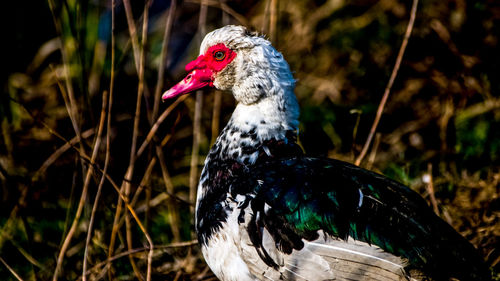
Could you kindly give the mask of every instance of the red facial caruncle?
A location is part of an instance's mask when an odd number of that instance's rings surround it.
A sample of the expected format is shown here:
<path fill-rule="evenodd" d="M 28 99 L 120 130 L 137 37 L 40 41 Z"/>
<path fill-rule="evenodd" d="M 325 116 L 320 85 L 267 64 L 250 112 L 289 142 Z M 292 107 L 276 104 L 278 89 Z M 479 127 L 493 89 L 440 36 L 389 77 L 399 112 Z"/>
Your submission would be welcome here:
<path fill-rule="evenodd" d="M 205 53 L 201 55 L 195 60 L 187 64 L 185 68 L 189 73 L 185 78 L 162 95 L 163 100 L 171 98 L 194 91 L 195 90 L 208 86 L 213 87 L 214 76 L 228 65 L 236 57 L 236 53 L 230 49 L 226 47 L 222 42 L 209 48 Z"/>

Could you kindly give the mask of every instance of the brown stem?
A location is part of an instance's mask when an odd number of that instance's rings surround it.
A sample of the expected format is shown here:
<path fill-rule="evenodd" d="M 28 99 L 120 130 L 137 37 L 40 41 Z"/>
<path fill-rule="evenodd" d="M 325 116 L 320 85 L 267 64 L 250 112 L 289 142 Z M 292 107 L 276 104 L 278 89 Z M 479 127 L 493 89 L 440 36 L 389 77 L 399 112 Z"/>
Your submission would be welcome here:
<path fill-rule="evenodd" d="M 278 0 L 270 0 L 270 15 L 269 30 L 269 34 L 272 44 L 277 44 L 276 39 L 277 31 L 276 33 L 277 28 L 278 8 Z"/>
<path fill-rule="evenodd" d="M 53 152 L 44 162 L 40 167 L 35 173 L 32 179 L 36 179 L 42 175 L 46 173 L 44 172 L 63 154 L 69 149 L 71 148 L 71 145 L 76 145 L 79 140 L 77 135 L 70 140 L 69 139 L 69 143 L 66 143 Z M 81 133 L 81 138 L 86 139 L 95 134 L 95 128 L 91 128 Z"/>
<path fill-rule="evenodd" d="M 186 0 L 183 2 L 188 3 L 196 3 L 198 4 L 203 2 L 208 6 L 212 7 L 219 8 L 226 13 L 230 15 L 240 23 L 241 25 L 246 26 L 251 26 L 250 22 L 246 19 L 246 17 L 240 14 L 234 10 L 224 2 L 222 2 L 219 0 Z"/>
<path fill-rule="evenodd" d="M 368 162 L 366 167 L 367 169 L 371 169 L 372 166 L 375 161 L 376 156 L 381 137 L 381 133 L 376 133 L 374 143 L 368 158 Z"/>
<path fill-rule="evenodd" d="M 121 188 L 119 188 L 109 175 L 106 174 L 105 176 L 117 192 L 132 216 L 143 233 L 149 245 L 149 250 L 147 262 L 147 266 L 146 281 L 150 281 L 151 279 L 151 270 L 153 253 L 154 249 L 154 245 L 151 238 L 138 217 L 133 208 L 129 203 L 129 200 L 126 194 L 121 193 Z"/>
<path fill-rule="evenodd" d="M 438 216 L 439 214 L 439 210 L 437 201 L 435 195 L 433 179 L 432 174 L 432 164 L 430 163 L 428 163 L 427 172 L 429 179 L 428 177 L 429 182 L 427 184 L 427 190 L 429 194 L 430 200 L 434 211 Z"/>
<path fill-rule="evenodd" d="M 178 210 L 177 203 L 172 196 L 169 196 L 168 205 L 167 205 L 169 220 L 172 232 L 174 242 L 177 242 L 181 240 L 180 233 L 180 218 Z M 168 171 L 164 155 L 161 146 L 157 145 L 156 148 L 156 152 L 161 169 L 164 182 L 166 189 L 167 194 L 175 194 L 174 185 Z"/>
<path fill-rule="evenodd" d="M 153 125 L 148 133 L 148 134 L 138 150 L 137 153 L 136 157 L 140 157 L 147 147 L 155 135 L 161 124 L 169 115 L 176 107 L 179 104 L 187 98 L 188 98 L 188 94 L 180 97 L 173 103 L 164 111 Z"/>
<path fill-rule="evenodd" d="M 112 110 L 114 89 L 115 75 L 115 49 L 116 45 L 115 28 L 115 16 L 116 0 L 112 0 L 111 29 L 111 63 L 110 76 L 109 97 L 109 101 L 107 111 L 107 116 L 106 147 L 104 167 L 102 173 L 101 179 L 99 183 L 98 188 L 95 199 L 88 228 L 85 252 L 84 257 L 84 261 L 82 273 L 82 280 L 86 280 L 87 253 L 87 249 L 91 239 L 92 235 L 93 224 L 98 203 L 101 194 L 102 188 L 104 184 L 105 178 L 109 164 L 110 156 L 111 132 L 111 114 Z"/>
<path fill-rule="evenodd" d="M 140 118 L 142 97 L 144 93 L 144 85 L 145 51 L 147 40 L 147 28 L 148 24 L 150 0 L 147 0 L 145 4 L 143 16 L 142 36 L 139 63 L 139 81 L 137 95 L 136 108 L 134 122 L 134 126 L 132 138 L 132 142 L 130 152 L 130 158 L 129 167 L 125 179 L 131 181 L 135 170 L 136 152 Z M 132 247 L 132 237 L 130 221 L 129 221 L 127 212 L 126 221 L 126 235 L 127 245 L 130 250 Z M 129 259 L 137 279 L 142 280 L 142 277 L 134 260 L 132 255 L 129 255 Z M 125 195 L 127 199 L 130 194 L 131 186 L 129 182 L 125 182 Z M 131 28 L 130 35 L 133 43 L 136 37 Z M 146 279 L 149 280 L 151 274 L 149 266 Z M 129 28 L 134 25 L 129 24 Z"/>
<path fill-rule="evenodd" d="M 84 274 L 86 270 L 87 266 L 88 246 L 89 246 L 92 232 L 92 228 L 99 199 L 101 194 L 102 184 L 103 180 L 101 179 L 96 195 L 92 209 L 91 217 L 89 223 L 87 231 L 87 236 L 85 246 L 84 255 L 83 259 L 82 280 L 86 281 L 86 275 Z M 108 96 L 107 91 L 103 91 L 103 99 L 102 104 L 101 115 L 97 137 L 97 139 L 101 137 L 104 126 L 104 121 L 105 123 L 107 115 L 106 106 L 109 110 L 108 104 L 107 106 L 108 101 Z M 109 154 L 107 152 L 105 162 L 104 173 L 106 173 L 107 167 L 109 160 Z M 107 132 L 107 140 L 109 135 L 109 129 Z M 88 171 L 91 171 L 91 167 L 89 167 Z M 107 149 L 109 145 L 107 141 Z M 109 120 L 109 114 L 108 117 Z M 96 143 L 97 146 L 97 140 Z"/>
<path fill-rule="evenodd" d="M 213 105 L 212 119 L 211 130 L 211 138 L 210 145 L 214 144 L 216 139 L 218 136 L 220 128 L 220 113 L 221 109 L 222 93 L 221 91 L 216 90 L 214 94 Z"/>
<path fill-rule="evenodd" d="M 0 261 L 9 271 L 17 280 L 22 281 L 24 280 L 15 272 L 13 268 L 8 265 L 2 257 L 0 257 Z"/>
<path fill-rule="evenodd" d="M 410 17 L 404 37 L 393 69 L 391 75 L 380 103 L 378 107 L 375 119 L 370 130 L 369 134 L 360 154 L 358 156 L 355 161 L 355 165 L 359 166 L 361 162 L 365 156 L 368 150 L 376 130 L 381 117 L 391 89 L 398 72 L 405 50 L 412 31 L 416 15 L 417 8 L 418 4 L 418 0 L 413 0 Z"/>
<path fill-rule="evenodd" d="M 158 113 L 160 100 L 161 96 L 161 92 L 164 84 L 164 74 L 168 49 L 168 44 L 170 36 L 173 21 L 176 9 L 176 0 L 171 0 L 170 9 L 169 7 L 168 15 L 166 19 L 165 28 L 162 44 L 162 48 L 160 58 L 160 62 L 158 67 L 158 71 L 157 82 L 154 95 L 154 104 L 153 109 L 152 120 L 156 120 Z"/>
<path fill-rule="evenodd" d="M 111 257 L 107 260 L 99 263 L 92 267 L 91 269 L 87 270 L 86 274 L 89 274 L 93 272 L 97 272 L 102 271 L 101 267 L 106 265 L 108 263 L 124 257 L 129 255 L 149 250 L 151 249 L 148 247 L 143 247 L 141 248 L 137 248 L 120 253 Z M 175 248 L 188 247 L 196 245 L 199 242 L 196 240 L 192 240 L 190 241 L 173 243 L 166 245 L 161 245 L 153 247 L 156 249 L 164 249 Z"/>
<path fill-rule="evenodd" d="M 97 157 L 100 146 L 102 133 L 104 126 L 104 120 L 105 116 L 101 116 L 101 121 L 98 128 L 98 132 L 96 138 L 92 154 L 89 167 L 88 167 L 79 203 L 77 209 L 76 213 L 71 226 L 65 238 L 57 259 L 56 268 L 54 272 L 53 281 L 57 280 L 59 272 L 60 271 L 65 254 L 78 225 L 80 217 L 82 213 L 85 202 L 87 195 L 88 188 L 93 171 L 94 164 Z M 105 115 L 104 109 L 107 103 L 107 96 L 105 93 L 103 96 L 103 110 L 102 114 Z"/>
<path fill-rule="evenodd" d="M 123 202 L 136 221 L 139 227 L 144 234 L 147 240 L 149 245 L 149 249 L 147 265 L 147 281 L 150 281 L 151 276 L 150 276 L 152 261 L 154 246 L 152 241 L 149 235 L 143 225 L 138 218 L 135 212 L 129 203 L 128 199 L 121 191 L 121 190 L 114 181 L 108 174 L 103 173 L 103 176 L 108 180 L 119 195 L 121 200 L 120 202 Z M 87 161 L 88 165 L 93 167 L 97 170 L 102 171 L 97 167 L 96 167 L 91 157 L 88 156 L 78 148 L 71 144 L 63 137 L 44 122 L 37 120 L 33 114 L 21 103 L 14 99 L 9 97 L 10 100 L 16 103 L 21 106 L 32 119 L 36 121 L 42 125 L 53 135 L 60 139 L 66 143 L 70 144 L 73 149 L 78 153 L 81 159 Z M 109 267 L 109 261 L 112 256 L 108 256 L 106 263 Z M 93 146 L 96 148 L 96 145 Z"/>
<path fill-rule="evenodd" d="M 139 71 L 139 58 L 140 50 L 139 45 L 136 28 L 133 17 L 132 8 L 131 10 L 130 0 L 123 0 L 127 22 L 128 27 L 133 51 L 133 55 L 135 64 L 137 71 L 138 73 Z"/>
<path fill-rule="evenodd" d="M 211 138 L 210 145 L 214 144 L 217 137 L 219 133 L 220 127 L 220 115 L 222 99 L 222 93 L 223 92 L 216 90 L 214 94 L 213 103 L 212 119 L 211 130 Z M 224 26 L 229 24 L 230 23 L 229 14 L 223 10 L 222 13 L 222 23 Z M 219 0 L 221 6 L 225 4 L 225 0 Z"/>
<path fill-rule="evenodd" d="M 199 90 L 196 92 L 195 111 L 194 115 L 193 132 L 193 141 L 191 157 L 190 166 L 189 184 L 190 188 L 189 197 L 190 202 L 195 202 L 196 192 L 198 180 L 199 147 L 200 143 L 201 133 L 201 119 L 203 96 L 203 92 Z M 200 2 L 200 13 L 198 25 L 200 44 L 202 38 L 206 33 L 206 23 L 207 9 L 206 0 Z M 190 209 L 192 214 L 194 214 L 194 208 L 192 205 Z"/>

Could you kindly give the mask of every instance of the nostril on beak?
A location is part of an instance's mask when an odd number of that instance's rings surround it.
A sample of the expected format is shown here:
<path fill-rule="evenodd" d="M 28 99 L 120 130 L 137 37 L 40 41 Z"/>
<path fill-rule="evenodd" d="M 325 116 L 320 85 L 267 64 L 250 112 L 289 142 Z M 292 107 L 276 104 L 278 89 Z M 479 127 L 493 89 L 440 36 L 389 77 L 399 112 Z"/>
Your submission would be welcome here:
<path fill-rule="evenodd" d="M 186 75 L 186 81 L 188 82 L 192 79 L 192 75 L 190 73 L 187 77 Z"/>

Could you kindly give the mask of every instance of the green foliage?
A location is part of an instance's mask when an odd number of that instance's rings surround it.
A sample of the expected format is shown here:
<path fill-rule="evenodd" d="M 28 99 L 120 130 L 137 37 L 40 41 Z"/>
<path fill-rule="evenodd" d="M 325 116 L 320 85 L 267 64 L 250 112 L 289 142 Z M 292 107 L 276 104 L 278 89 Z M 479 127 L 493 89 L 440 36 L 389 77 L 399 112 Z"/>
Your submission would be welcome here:
<path fill-rule="evenodd" d="M 405 167 L 400 166 L 394 163 L 390 163 L 384 171 L 384 175 L 388 176 L 388 177 L 404 184 L 408 186 L 411 184 L 412 179 L 409 174 L 407 168 Z"/>
<path fill-rule="evenodd" d="M 477 118 L 466 120 L 457 124 L 456 136 L 457 140 L 455 147 L 458 154 L 462 156 L 464 161 L 473 162 L 476 160 L 485 161 L 488 163 L 497 163 L 500 159 L 499 157 L 500 153 L 500 134 L 498 130 L 500 127 L 500 120 L 496 120 L 493 118 L 486 118 L 489 116 L 482 116 Z M 470 169 L 474 169 L 474 167 L 470 167 Z"/>

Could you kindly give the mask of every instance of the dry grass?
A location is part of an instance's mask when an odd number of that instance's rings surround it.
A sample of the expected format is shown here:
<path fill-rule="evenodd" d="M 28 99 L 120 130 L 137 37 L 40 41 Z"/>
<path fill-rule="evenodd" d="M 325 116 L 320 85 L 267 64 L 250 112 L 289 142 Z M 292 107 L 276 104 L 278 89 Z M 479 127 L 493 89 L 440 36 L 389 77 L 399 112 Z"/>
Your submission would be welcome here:
<path fill-rule="evenodd" d="M 500 136 L 495 130 L 500 128 L 499 83 L 491 78 L 490 53 L 499 46 L 494 24 L 500 17 L 495 7 L 463 6 L 461 2 L 433 1 L 413 5 L 395 0 L 345 2 L 337 0 L 315 1 L 288 1 L 268 0 L 240 2 L 206 0 L 174 2 L 159 8 L 157 1 L 99 1 L 95 3 L 49 0 L 46 12 L 51 14 L 57 38 L 43 42 L 25 72 L 11 73 L 7 86 L 10 98 L 2 110 L 2 138 L 0 142 L 0 180 L 2 184 L 0 227 L 0 279 L 35 280 L 165 279 L 172 280 L 215 280 L 199 253 L 192 226 L 196 186 L 204 157 L 231 111 L 233 102 L 230 96 L 220 92 L 183 96 L 169 104 L 160 104 L 160 94 L 182 75 L 185 62 L 195 57 L 201 37 L 208 31 L 223 24 L 242 24 L 263 32 L 286 57 L 298 80 L 296 93 L 302 106 L 301 143 L 309 153 L 333 156 L 382 172 L 407 184 L 424 196 L 437 213 L 451 224 L 482 252 L 499 280 L 500 157 Z M 468 29 L 479 22 L 485 28 L 474 41 Z M 476 42 L 480 42 L 481 51 L 473 51 Z M 369 151 L 372 137 L 376 140 Z"/>

